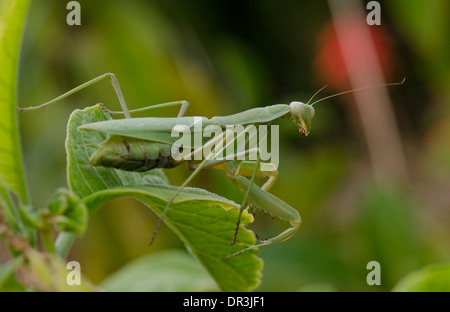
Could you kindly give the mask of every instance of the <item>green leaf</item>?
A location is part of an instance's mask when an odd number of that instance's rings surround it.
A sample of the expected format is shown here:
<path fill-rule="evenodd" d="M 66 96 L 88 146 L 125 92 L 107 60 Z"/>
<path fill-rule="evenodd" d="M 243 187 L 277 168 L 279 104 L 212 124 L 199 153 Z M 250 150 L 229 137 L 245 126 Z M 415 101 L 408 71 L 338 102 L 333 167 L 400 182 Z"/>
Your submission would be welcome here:
<path fill-rule="evenodd" d="M 223 291 L 247 291 L 255 288 L 259 285 L 260 273 L 262 266 L 262 260 L 257 257 L 257 250 L 253 249 L 230 258 L 225 257 L 231 254 L 255 244 L 255 235 L 243 227 L 253 221 L 253 217 L 247 213 L 243 213 L 237 242 L 234 246 L 230 245 L 238 215 L 238 205 L 227 199 L 201 189 L 191 188 L 185 188 L 175 199 L 166 214 L 164 221 L 180 238 L 186 245 L 188 249 L 208 271 Z M 136 173 L 100 167 L 89 167 L 89 156 L 95 150 L 95 146 L 107 138 L 103 134 L 96 132 L 80 131 L 76 129 L 82 124 L 109 119 L 110 117 L 98 106 L 75 111 L 71 116 L 68 127 L 68 134 L 66 145 L 68 156 L 68 162 L 69 185 L 79 196 L 83 196 L 90 213 L 92 213 L 109 201 L 122 197 L 130 197 L 140 200 L 152 209 L 156 214 L 160 215 L 171 197 L 179 187 L 162 184 L 167 182 L 160 170 L 152 170 L 147 173 Z"/>
<path fill-rule="evenodd" d="M 201 265 L 185 252 L 174 250 L 170 250 L 146 255 L 134 260 L 111 275 L 106 278 L 99 286 L 108 291 L 119 292 L 125 291 L 130 292 L 140 291 L 151 292 L 163 292 L 210 291 L 218 291 L 217 286 L 213 280 L 201 266 Z"/>
<path fill-rule="evenodd" d="M 262 261 L 256 257 L 257 250 L 253 249 L 230 258 L 225 258 L 229 255 L 255 244 L 255 238 L 252 232 L 245 229 L 243 226 L 253 221 L 253 217 L 246 213 L 242 215 L 238 240 L 234 246 L 229 246 L 234 233 L 235 224 L 238 217 L 237 205 L 233 202 L 214 194 L 201 189 L 187 188 L 176 197 L 166 214 L 164 221 L 179 237 L 186 245 L 188 249 L 208 271 L 223 291 L 247 291 L 258 286 Z M 145 186 L 124 186 L 98 192 L 91 195 L 85 199 L 86 204 L 92 212 L 112 200 L 123 197 L 129 197 L 137 199 L 143 202 L 160 216 L 171 196 L 177 191 L 179 187 L 162 185 L 147 185 Z"/>
<path fill-rule="evenodd" d="M 149 183 L 156 184 L 169 184 L 162 170 L 158 169 L 143 173 L 133 172 L 128 172 L 120 170 L 101 167 L 89 167 L 89 159 L 91 155 L 95 150 L 97 145 L 105 140 L 106 136 L 102 133 L 90 131 L 79 131 L 78 127 L 83 124 L 112 119 L 109 115 L 99 105 L 81 110 L 76 110 L 71 114 L 68 125 L 66 145 L 67 159 L 67 173 L 68 183 L 72 191 L 82 198 L 100 190 L 107 189 L 116 186 L 145 184 Z"/>
<path fill-rule="evenodd" d="M 68 184 L 71 190 L 81 198 L 83 198 L 95 192 L 117 186 L 130 185 L 140 185 L 149 183 L 158 184 L 168 184 L 168 181 L 162 170 L 159 169 L 144 173 L 130 172 L 100 167 L 89 167 L 89 160 L 90 156 L 95 150 L 97 145 L 105 140 L 106 136 L 101 133 L 96 132 L 78 131 L 78 127 L 83 124 L 106 120 L 110 120 L 111 116 L 104 111 L 99 104 L 97 106 L 80 110 L 75 110 L 70 117 L 67 128 L 66 148 L 67 158 L 67 174 Z M 56 243 L 57 253 L 64 259 L 76 237 L 70 233 L 64 232 L 58 236 Z"/>
<path fill-rule="evenodd" d="M 25 290 L 25 287 L 16 280 L 15 276 L 15 272 L 17 268 L 21 263 L 23 261 L 22 258 L 16 258 L 4 264 L 0 264 L 0 292 L 23 291 Z"/>
<path fill-rule="evenodd" d="M 49 229 L 53 224 L 58 231 L 71 232 L 81 235 L 86 230 L 89 214 L 88 209 L 83 201 L 74 193 L 64 188 L 60 188 L 54 193 L 50 199 L 47 209 L 38 209 L 30 205 L 23 205 L 18 208 L 20 218 L 24 226 L 31 229 L 33 228 L 42 230 L 46 228 Z"/>
<path fill-rule="evenodd" d="M 48 208 L 53 217 L 52 219 L 54 223 L 59 231 L 73 232 L 82 235 L 87 227 L 88 217 L 88 209 L 82 200 L 74 193 L 64 188 L 59 188 L 52 196 Z"/>
<path fill-rule="evenodd" d="M 7 198 L 6 193 L 6 189 L 10 189 L 18 195 L 22 204 L 28 204 L 26 189 L 23 172 L 21 151 L 19 143 L 19 139 L 16 110 L 18 59 L 23 27 L 29 3 L 29 0 L 0 0 L 0 110 L 0 194 L 3 198 Z"/>
<path fill-rule="evenodd" d="M 26 206 L 21 206 L 19 210 L 20 217 L 23 223 L 27 228 L 42 229 L 45 227 L 45 223 L 41 215 L 39 210 L 34 207 L 30 205 L 24 205 Z"/>
<path fill-rule="evenodd" d="M 27 260 L 21 268 L 21 272 L 22 278 L 30 283 L 34 289 L 47 292 L 81 292 L 94 291 L 99 290 L 93 286 L 87 278 L 80 273 L 80 285 L 76 284 L 72 285 L 67 282 L 71 277 L 72 268 L 65 263 L 62 259 L 54 255 L 42 253 L 30 248 L 26 250 L 26 260 Z"/>
<path fill-rule="evenodd" d="M 17 195 L 12 191 L 6 187 L 2 187 L 0 182 L 0 212 L 1 216 L 5 217 L 7 223 L 10 228 L 16 233 L 23 233 L 23 226 L 20 221 L 20 216 L 19 207 L 21 207 L 21 203 L 20 203 Z M 4 196 L 3 191 L 7 194 L 5 198 Z"/>
<path fill-rule="evenodd" d="M 419 260 L 420 258 L 419 247 L 421 243 L 420 235 L 416 231 L 418 227 L 415 219 L 413 202 L 411 200 L 411 195 L 394 185 L 387 184 L 381 187 L 372 186 L 365 196 L 361 204 L 361 210 L 363 218 L 361 225 L 362 231 L 362 235 L 359 239 L 365 239 L 366 246 L 370 246 L 372 259 L 375 259 L 381 263 L 383 274 L 383 285 L 389 289 L 402 277 L 407 273 L 421 267 Z"/>
<path fill-rule="evenodd" d="M 437 265 L 432 265 L 425 268 L 419 271 L 413 272 L 409 274 L 405 277 L 394 287 L 393 291 L 402 292 L 450 292 L 450 264 L 441 264 Z"/>

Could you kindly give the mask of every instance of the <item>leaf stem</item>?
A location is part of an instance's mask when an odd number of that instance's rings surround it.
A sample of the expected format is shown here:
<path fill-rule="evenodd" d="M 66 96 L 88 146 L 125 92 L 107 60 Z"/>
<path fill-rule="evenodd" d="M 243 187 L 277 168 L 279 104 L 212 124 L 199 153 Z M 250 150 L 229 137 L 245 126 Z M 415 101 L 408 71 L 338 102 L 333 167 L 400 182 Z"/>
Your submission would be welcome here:
<path fill-rule="evenodd" d="M 45 248 L 48 253 L 53 254 L 55 253 L 54 232 L 52 226 L 48 229 L 44 229 L 46 230 L 41 231 L 41 235 Z"/>
<path fill-rule="evenodd" d="M 65 232 L 61 232 L 63 233 L 60 233 L 55 242 L 55 250 L 57 255 L 64 259 L 66 258 L 68 253 L 70 250 L 72 245 L 76 238 L 76 234 Z"/>

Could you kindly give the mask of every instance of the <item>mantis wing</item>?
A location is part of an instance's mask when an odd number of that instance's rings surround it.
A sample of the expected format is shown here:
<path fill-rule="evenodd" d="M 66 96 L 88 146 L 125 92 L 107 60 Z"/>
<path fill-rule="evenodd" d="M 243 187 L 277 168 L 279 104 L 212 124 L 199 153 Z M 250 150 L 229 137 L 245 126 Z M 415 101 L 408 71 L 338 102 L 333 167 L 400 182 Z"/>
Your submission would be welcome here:
<path fill-rule="evenodd" d="M 173 144 L 179 139 L 178 135 L 172 136 L 172 131 L 178 127 L 185 130 L 179 132 L 188 131 L 193 135 L 204 130 L 203 129 L 209 125 L 220 127 L 220 125 L 216 122 L 204 117 L 192 117 L 166 118 L 146 117 L 148 118 L 140 118 L 118 119 L 85 124 L 77 128 L 80 130 L 90 130 L 104 133 L 108 136 L 115 135 L 129 137 L 149 141 L 153 141 L 162 143 Z"/>
<path fill-rule="evenodd" d="M 172 144 L 178 140 L 178 136 L 171 135 L 175 127 L 182 127 L 189 130 L 192 135 L 203 130 L 209 126 L 214 126 L 222 129 L 229 125 L 242 125 L 268 123 L 289 113 L 289 105 L 283 104 L 279 104 L 260 108 L 251 109 L 237 114 L 226 116 L 218 116 L 210 119 L 203 117 L 156 118 L 156 117 L 121 119 L 98 122 L 81 125 L 78 130 L 91 130 L 101 132 L 107 134 L 108 136 L 115 135 L 123 136 L 150 141 Z"/>

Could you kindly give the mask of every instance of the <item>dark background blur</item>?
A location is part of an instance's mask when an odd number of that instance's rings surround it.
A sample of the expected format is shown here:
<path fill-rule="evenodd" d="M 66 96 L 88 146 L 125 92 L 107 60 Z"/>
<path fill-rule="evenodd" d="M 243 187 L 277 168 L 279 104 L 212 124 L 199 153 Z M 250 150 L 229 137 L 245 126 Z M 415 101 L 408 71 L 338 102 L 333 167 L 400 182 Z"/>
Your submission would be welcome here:
<path fill-rule="evenodd" d="M 188 115 L 214 116 L 236 113 L 250 108 L 294 101 L 306 101 L 325 84 L 329 85 L 317 98 L 373 83 L 397 82 L 406 77 L 405 85 L 388 87 L 389 97 L 383 97 L 384 88 L 377 88 L 365 94 L 371 99 L 383 99 L 370 106 L 373 114 L 362 108 L 365 102 L 349 94 L 318 103 L 310 135 L 302 138 L 294 124 L 280 121 L 280 155 L 279 178 L 271 192 L 297 209 L 302 217 L 302 226 L 295 236 L 282 244 L 261 248 L 260 253 L 264 263 L 261 291 L 331 290 L 352 291 L 390 290 L 405 274 L 429 264 L 448 261 L 450 257 L 449 231 L 450 175 L 450 119 L 448 114 L 450 94 L 450 15 L 450 4 L 447 0 L 381 1 L 381 25 L 368 27 L 366 23 L 356 26 L 369 32 L 365 42 L 354 39 L 352 26 L 334 32 L 333 25 L 339 25 L 338 17 L 350 13 L 344 10 L 337 14 L 327 1 L 178 1 L 81 1 L 81 26 L 67 26 L 66 1 L 33 0 L 22 48 L 19 97 L 19 106 L 39 105 L 105 72 L 117 74 L 128 105 L 133 108 L 182 99 L 190 101 Z M 134 258 L 166 249 L 184 249 L 183 245 L 171 231 L 164 226 L 152 247 L 146 246 L 158 218 L 151 211 L 135 201 L 121 200 L 109 204 L 91 218 L 88 231 L 76 244 L 69 258 L 82 263 L 83 273 L 96 283 Z M 21 121 L 25 164 L 34 205 L 44 206 L 55 189 L 66 184 L 64 140 L 66 123 L 72 110 L 101 103 L 112 109 L 120 109 L 112 87 L 105 81 L 82 91 L 44 111 L 21 114 Z M 240 202 L 241 196 L 227 180 L 224 172 L 210 169 L 198 176 L 192 184 Z M 339 46 L 352 43 L 353 59 L 364 57 L 366 48 L 375 53 L 377 62 L 370 61 L 367 68 L 359 66 L 352 73 L 363 70 L 369 79 L 355 79 L 347 68 Z M 381 264 L 382 286 L 368 286 L 366 264 L 373 259 Z M 184 166 L 166 171 L 172 184 L 180 185 L 190 172 Z M 272 220 L 257 216 L 255 226 L 260 233 L 274 232 Z M 151 112 L 157 116 L 176 116 L 174 109 Z M 362 10 L 364 23 L 367 12 L 366 1 L 354 1 Z M 381 72 L 383 76 L 372 75 L 372 67 Z"/>

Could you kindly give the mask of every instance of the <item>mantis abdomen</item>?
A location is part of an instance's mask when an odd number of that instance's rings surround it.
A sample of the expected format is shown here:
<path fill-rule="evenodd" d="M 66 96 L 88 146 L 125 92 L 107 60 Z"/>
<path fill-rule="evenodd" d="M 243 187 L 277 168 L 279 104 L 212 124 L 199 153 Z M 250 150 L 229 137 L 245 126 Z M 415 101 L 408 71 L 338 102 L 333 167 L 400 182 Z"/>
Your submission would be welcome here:
<path fill-rule="evenodd" d="M 126 170 L 129 171 L 142 172 L 157 168 L 172 168 L 175 161 L 174 160 L 171 155 L 171 145 L 157 142 L 143 142 L 142 140 L 123 136 L 112 135 L 105 141 L 99 145 L 95 153 L 91 156 L 90 163 L 91 166 L 101 166 Z"/>

